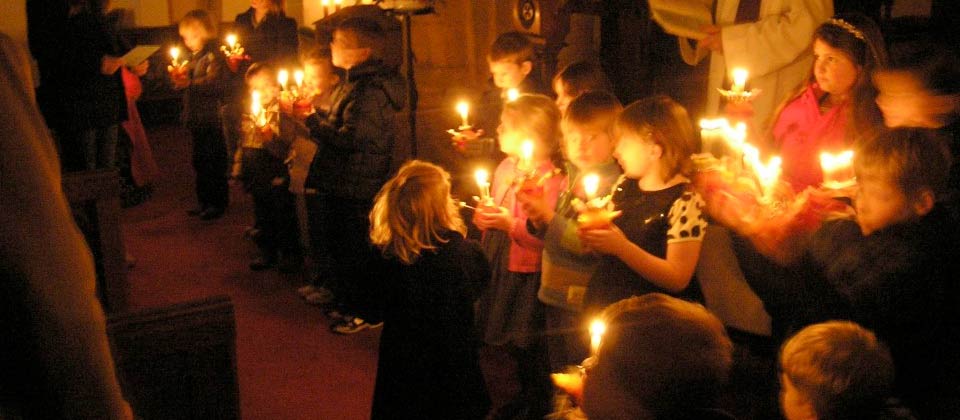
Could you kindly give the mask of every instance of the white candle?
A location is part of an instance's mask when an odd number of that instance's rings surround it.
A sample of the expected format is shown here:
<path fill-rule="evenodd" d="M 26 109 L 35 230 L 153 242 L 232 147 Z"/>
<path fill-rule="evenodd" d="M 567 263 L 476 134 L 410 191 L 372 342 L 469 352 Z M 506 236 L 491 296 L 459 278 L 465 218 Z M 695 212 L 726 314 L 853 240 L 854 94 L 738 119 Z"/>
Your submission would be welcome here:
<path fill-rule="evenodd" d="M 598 319 L 592 322 L 589 329 L 591 337 L 591 347 L 592 355 L 597 356 L 602 338 L 602 337 L 606 330 L 606 326 L 604 322 Z"/>
<path fill-rule="evenodd" d="M 480 190 L 481 191 L 480 196 L 481 204 L 485 202 L 489 199 L 490 195 L 490 189 L 489 174 L 487 170 L 483 169 L 477 169 L 475 172 L 475 179 Z"/>
<path fill-rule="evenodd" d="M 724 134 L 729 124 L 725 118 L 717 119 L 701 119 L 699 123 L 702 144 L 700 149 L 704 153 L 710 153 L 716 158 L 721 158 L 724 154 L 723 145 L 724 147 Z"/>
<path fill-rule="evenodd" d="M 456 106 L 457 111 L 461 118 L 461 127 L 465 128 L 469 126 L 468 120 L 469 104 L 464 101 L 460 101 Z"/>
<path fill-rule="evenodd" d="M 529 170 L 533 169 L 532 167 L 533 157 L 534 145 L 533 141 L 528 139 L 523 141 L 521 145 L 520 168 L 525 170 Z"/>
<path fill-rule="evenodd" d="M 847 150 L 837 154 L 826 152 L 822 152 L 820 156 L 820 162 L 823 173 L 823 186 L 830 188 L 842 187 L 851 182 L 855 176 L 853 169 L 852 162 L 854 154 L 852 150 Z"/>
<path fill-rule="evenodd" d="M 599 182 L 600 180 L 598 174 L 589 174 L 583 177 L 583 183 L 584 191 L 588 200 L 595 198 L 599 187 Z"/>
<path fill-rule="evenodd" d="M 333 0 L 335 7 L 335 12 L 336 12 L 340 11 L 342 3 L 342 0 Z"/>
<path fill-rule="evenodd" d="M 735 93 L 740 93 L 744 92 L 745 85 L 748 75 L 748 70 L 741 68 L 736 68 L 732 70 L 733 80 L 733 85 L 731 91 Z"/>
<path fill-rule="evenodd" d="M 507 100 L 512 102 L 518 98 L 520 94 L 518 89 L 514 88 L 510 88 L 507 92 Z"/>
<path fill-rule="evenodd" d="M 286 86 L 289 78 L 289 74 L 287 70 L 285 69 L 281 69 L 278 73 L 277 78 L 279 85 L 280 83 L 281 90 L 285 89 Z"/>

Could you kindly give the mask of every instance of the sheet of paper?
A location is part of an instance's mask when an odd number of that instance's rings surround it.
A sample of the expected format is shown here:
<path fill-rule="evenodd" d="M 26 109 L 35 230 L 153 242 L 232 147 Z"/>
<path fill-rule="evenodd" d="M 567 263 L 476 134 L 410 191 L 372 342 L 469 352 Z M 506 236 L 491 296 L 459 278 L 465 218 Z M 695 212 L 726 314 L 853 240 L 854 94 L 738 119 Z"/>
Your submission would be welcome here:
<path fill-rule="evenodd" d="M 712 24 L 711 2 L 703 0 L 648 0 L 654 20 L 662 26 L 665 32 L 682 37 L 696 39 L 703 39 L 707 35 L 700 29 L 705 25 Z"/>
<path fill-rule="evenodd" d="M 142 45 L 134 48 L 122 57 L 127 66 L 135 66 L 146 60 L 153 54 L 160 49 L 160 45 Z"/>

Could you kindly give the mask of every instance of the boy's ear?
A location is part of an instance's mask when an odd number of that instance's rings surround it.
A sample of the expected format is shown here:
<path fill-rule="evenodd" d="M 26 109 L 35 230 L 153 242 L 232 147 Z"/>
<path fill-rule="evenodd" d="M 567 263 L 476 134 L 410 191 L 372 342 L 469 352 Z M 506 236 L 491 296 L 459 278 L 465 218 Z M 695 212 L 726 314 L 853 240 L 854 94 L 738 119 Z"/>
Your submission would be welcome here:
<path fill-rule="evenodd" d="M 532 70 L 533 64 L 531 61 L 528 60 L 521 63 L 520 68 L 521 73 L 525 76 L 529 74 Z"/>
<path fill-rule="evenodd" d="M 916 215 L 921 217 L 926 215 L 933 209 L 936 200 L 934 192 L 928 188 L 925 188 L 919 192 L 912 204 L 913 210 Z"/>

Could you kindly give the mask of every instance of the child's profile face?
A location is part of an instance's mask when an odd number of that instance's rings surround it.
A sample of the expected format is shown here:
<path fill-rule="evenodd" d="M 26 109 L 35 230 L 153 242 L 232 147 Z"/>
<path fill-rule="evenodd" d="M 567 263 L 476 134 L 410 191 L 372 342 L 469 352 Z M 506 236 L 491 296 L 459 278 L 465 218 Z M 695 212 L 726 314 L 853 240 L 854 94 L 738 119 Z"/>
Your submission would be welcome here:
<path fill-rule="evenodd" d="M 951 101 L 945 98 L 937 96 L 925 88 L 921 82 L 911 73 L 900 71 L 882 71 L 875 74 L 873 78 L 875 86 L 879 90 L 876 102 L 883 115 L 885 125 L 890 128 L 901 127 L 914 127 L 937 128 L 941 125 L 940 118 L 953 111 Z"/>
<path fill-rule="evenodd" d="M 210 34 L 199 24 L 194 22 L 179 26 L 179 33 L 186 47 L 193 52 L 197 52 L 201 50 L 210 37 Z"/>
<path fill-rule="evenodd" d="M 585 170 L 607 162 L 612 158 L 616 145 L 606 126 L 600 123 L 577 124 L 573 123 L 564 123 L 562 127 L 564 138 L 564 151 L 568 160 L 580 170 Z"/>
<path fill-rule="evenodd" d="M 521 144 L 526 140 L 525 135 L 519 128 L 518 120 L 518 116 L 510 112 L 502 112 L 500 124 L 497 129 L 498 137 L 501 151 L 510 156 L 519 156 L 521 153 Z"/>
<path fill-rule="evenodd" d="M 247 84 L 250 92 L 259 91 L 261 96 L 261 101 L 263 105 L 269 104 L 275 100 L 279 92 L 279 88 L 276 77 L 267 72 L 261 72 L 248 79 Z"/>
<path fill-rule="evenodd" d="M 654 164 L 659 158 L 656 144 L 651 140 L 629 130 L 624 130 L 617 141 L 613 155 L 623 169 L 625 176 L 635 179 L 641 179 L 653 173 Z"/>
<path fill-rule="evenodd" d="M 848 95 L 856 82 L 860 69 L 843 50 L 833 47 L 819 39 L 815 39 L 813 49 L 815 59 L 814 68 L 814 75 L 821 90 L 832 95 L 841 96 Z"/>
<path fill-rule="evenodd" d="M 561 115 L 565 114 L 567 108 L 574 97 L 570 95 L 566 91 L 564 84 L 560 80 L 556 80 L 553 84 L 553 88 L 557 96 L 556 103 L 561 112 Z"/>
<path fill-rule="evenodd" d="M 816 420 L 818 417 L 812 405 L 807 398 L 794 387 L 785 374 L 780 374 L 781 383 L 780 402 L 782 413 L 787 420 Z"/>
<path fill-rule="evenodd" d="M 493 77 L 494 83 L 497 87 L 503 89 L 518 88 L 522 82 L 530 72 L 532 68 L 532 63 L 528 61 L 518 64 L 511 60 L 501 60 L 488 62 L 490 72 Z"/>
<path fill-rule="evenodd" d="M 894 181 L 889 171 L 881 168 L 858 168 L 857 175 L 858 190 L 855 199 L 857 221 L 863 235 L 867 236 L 883 228 L 907 221 L 916 217 L 913 203 Z"/>
<path fill-rule="evenodd" d="M 361 47 L 359 38 L 352 31 L 342 30 L 335 30 L 333 34 L 333 38 L 331 42 L 331 58 L 334 66 L 345 69 L 349 69 L 365 61 L 370 57 L 371 49 Z"/>

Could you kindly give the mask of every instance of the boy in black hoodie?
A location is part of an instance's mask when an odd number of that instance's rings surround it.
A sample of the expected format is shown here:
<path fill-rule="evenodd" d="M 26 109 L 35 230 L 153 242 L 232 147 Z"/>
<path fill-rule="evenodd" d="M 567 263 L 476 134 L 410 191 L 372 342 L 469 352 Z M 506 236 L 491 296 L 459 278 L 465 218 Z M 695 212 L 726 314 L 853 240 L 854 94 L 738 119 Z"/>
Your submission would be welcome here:
<path fill-rule="evenodd" d="M 330 284 L 344 310 L 354 313 L 361 312 L 378 289 L 374 282 L 380 278 L 373 268 L 377 256 L 368 241 L 369 223 L 368 214 L 372 207 L 374 197 L 391 175 L 393 153 L 398 131 L 394 115 L 404 107 L 405 85 L 396 70 L 386 66 L 380 59 L 385 39 L 384 31 L 377 23 L 366 18 L 356 17 L 342 21 L 334 31 L 331 51 L 333 64 L 346 71 L 343 81 L 334 93 L 330 112 L 318 112 L 306 120 L 312 138 L 320 144 L 304 188 L 316 188 L 330 200 L 319 222 L 324 225 L 330 237 L 340 239 L 340 244 L 330 244 L 335 276 Z M 377 313 L 364 313 L 365 317 L 344 316 L 331 327 L 335 332 L 347 334 L 382 325 Z"/>

